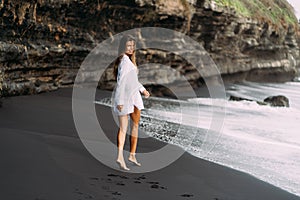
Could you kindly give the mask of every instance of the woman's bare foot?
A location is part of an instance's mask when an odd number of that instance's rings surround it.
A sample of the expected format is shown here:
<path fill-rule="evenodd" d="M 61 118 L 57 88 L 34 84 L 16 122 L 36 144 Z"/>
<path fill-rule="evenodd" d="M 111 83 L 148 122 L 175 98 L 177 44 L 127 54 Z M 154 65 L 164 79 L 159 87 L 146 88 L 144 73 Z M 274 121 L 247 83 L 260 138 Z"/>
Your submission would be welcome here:
<path fill-rule="evenodd" d="M 116 161 L 119 165 L 122 170 L 130 171 L 129 170 L 131 169 L 127 168 L 127 167 L 125 163 L 124 159 L 117 159 L 117 161 Z"/>
<path fill-rule="evenodd" d="M 135 155 L 135 154 L 130 153 L 130 155 L 128 159 L 128 160 L 138 166 L 141 166 L 141 163 L 137 162 Z"/>

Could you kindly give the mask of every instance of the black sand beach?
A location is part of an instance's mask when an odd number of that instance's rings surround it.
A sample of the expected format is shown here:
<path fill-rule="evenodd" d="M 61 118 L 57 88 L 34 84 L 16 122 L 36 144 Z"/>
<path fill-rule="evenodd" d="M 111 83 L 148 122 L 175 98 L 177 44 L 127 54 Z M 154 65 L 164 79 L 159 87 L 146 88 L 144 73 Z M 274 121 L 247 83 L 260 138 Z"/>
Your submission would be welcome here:
<path fill-rule="evenodd" d="M 71 89 L 62 89 L 54 92 L 31 96 L 10 97 L 3 100 L 3 106 L 0 110 L 0 151 L 1 155 L 0 164 L 1 168 L 0 179 L 0 199 L 7 200 L 71 200 L 88 199 L 153 200 L 166 199 L 231 200 L 296 200 L 300 198 L 246 174 L 194 157 L 187 153 L 169 166 L 158 171 L 141 174 L 136 174 L 121 172 L 107 167 L 93 157 L 85 148 L 78 137 L 74 124 L 72 114 Z M 105 117 L 105 121 L 101 122 L 105 132 L 112 140 L 116 139 L 117 127 L 111 117 Z M 160 147 L 164 144 L 156 140 L 147 138 L 139 141 L 139 152 Z M 96 106 L 98 115 L 111 116 L 110 108 L 103 106 Z M 97 94 L 100 98 L 111 94 L 103 91 Z M 133 166 L 128 164 L 129 168 Z"/>

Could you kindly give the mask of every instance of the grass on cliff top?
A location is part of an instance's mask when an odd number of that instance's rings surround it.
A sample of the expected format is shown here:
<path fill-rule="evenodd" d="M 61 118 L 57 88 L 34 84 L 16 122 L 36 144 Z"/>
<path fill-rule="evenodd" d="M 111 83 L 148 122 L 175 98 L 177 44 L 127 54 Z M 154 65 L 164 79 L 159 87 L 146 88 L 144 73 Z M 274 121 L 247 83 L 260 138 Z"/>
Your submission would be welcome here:
<path fill-rule="evenodd" d="M 281 25 L 285 27 L 290 24 L 291 25 L 298 25 L 298 20 L 294 13 L 294 8 L 285 0 L 213 0 L 218 4 L 224 6 L 232 7 L 240 14 L 247 17 L 254 18 L 265 21 L 269 22 L 276 25 Z"/>

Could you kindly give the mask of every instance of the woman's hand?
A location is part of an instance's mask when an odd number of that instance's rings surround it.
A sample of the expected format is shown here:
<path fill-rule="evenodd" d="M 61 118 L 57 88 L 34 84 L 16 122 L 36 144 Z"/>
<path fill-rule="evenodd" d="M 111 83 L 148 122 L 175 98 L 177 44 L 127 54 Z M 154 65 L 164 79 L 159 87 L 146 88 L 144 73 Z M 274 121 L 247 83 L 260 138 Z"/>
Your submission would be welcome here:
<path fill-rule="evenodd" d="M 117 105 L 117 110 L 118 108 L 119 112 L 121 112 L 123 108 L 123 105 Z"/>
<path fill-rule="evenodd" d="M 144 89 L 143 94 L 145 97 L 145 98 L 149 98 L 150 94 L 146 89 L 145 91 Z"/>

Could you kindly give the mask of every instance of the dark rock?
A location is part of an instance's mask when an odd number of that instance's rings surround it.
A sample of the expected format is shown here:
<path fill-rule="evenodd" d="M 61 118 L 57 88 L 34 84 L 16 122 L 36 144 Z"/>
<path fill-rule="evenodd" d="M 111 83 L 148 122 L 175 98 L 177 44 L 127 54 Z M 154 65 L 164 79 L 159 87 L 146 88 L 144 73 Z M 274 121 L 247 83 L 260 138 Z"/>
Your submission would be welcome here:
<path fill-rule="evenodd" d="M 234 96 L 231 95 L 229 99 L 231 101 L 254 101 L 246 98 Z"/>
<path fill-rule="evenodd" d="M 268 105 L 268 103 L 260 101 L 256 101 L 257 104 L 262 105 Z"/>
<path fill-rule="evenodd" d="M 289 99 L 286 97 L 282 95 L 277 95 L 279 96 L 274 96 L 266 97 L 268 98 L 264 99 L 264 102 L 270 105 L 270 106 L 279 107 L 289 107 Z"/>
<path fill-rule="evenodd" d="M 244 18 L 236 14 L 233 9 L 214 5 L 208 1 L 183 1 L 174 1 L 170 0 L 162 1 L 143 0 L 125 1 L 109 0 L 89 1 L 74 1 L 58 0 L 54 1 L 20 0 L 6 0 L 0 3 L 0 17 L 1 21 L 0 38 L 0 70 L 5 76 L 4 84 L 7 88 L 4 95 L 14 95 L 29 94 L 53 90 L 60 87 L 71 87 L 74 82 L 78 69 L 85 58 L 96 45 L 105 39 L 110 38 L 115 34 L 137 27 L 162 27 L 188 34 L 193 39 L 202 45 L 217 65 L 221 74 L 226 77 L 226 81 L 232 81 L 232 75 L 235 81 L 247 80 L 254 81 L 285 81 L 293 79 L 300 64 L 299 48 L 300 40 L 296 27 L 289 26 L 285 29 L 280 29 L 276 24 Z M 140 65 L 147 63 L 158 63 L 169 66 L 176 70 L 170 74 L 161 68 L 154 70 L 149 68 L 141 70 L 141 78 L 152 76 L 154 83 L 163 85 L 176 84 L 181 81 L 180 75 L 184 75 L 193 87 L 198 87 L 205 74 L 199 74 L 196 69 L 184 59 L 174 53 L 168 53 L 157 50 L 145 50 L 137 52 L 137 60 Z M 113 89 L 116 84 L 109 68 L 102 81 L 94 80 L 94 77 L 86 76 L 93 81 L 99 82 L 100 88 Z M 174 96 L 170 90 L 158 88 L 151 85 L 153 94 L 157 92 L 157 96 Z M 165 46 L 175 43 L 185 48 L 179 41 L 171 41 L 164 38 Z"/>
<path fill-rule="evenodd" d="M 229 99 L 229 101 L 255 101 L 257 104 L 262 105 L 268 105 L 268 103 L 259 101 L 253 100 L 246 98 L 234 96 L 231 95 Z"/>

